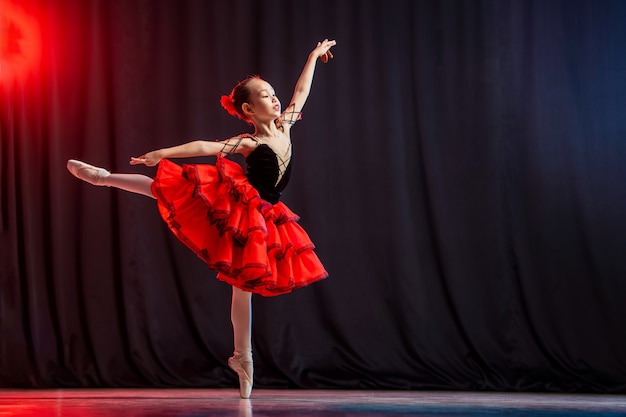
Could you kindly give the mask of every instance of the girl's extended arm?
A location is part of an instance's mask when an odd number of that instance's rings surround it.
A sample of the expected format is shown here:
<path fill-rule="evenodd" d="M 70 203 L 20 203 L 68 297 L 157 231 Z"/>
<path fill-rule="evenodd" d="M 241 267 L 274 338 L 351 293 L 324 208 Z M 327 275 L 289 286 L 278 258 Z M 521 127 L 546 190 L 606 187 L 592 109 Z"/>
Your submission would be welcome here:
<path fill-rule="evenodd" d="M 156 166 L 162 159 L 169 158 L 184 158 L 202 156 L 228 155 L 234 153 L 241 153 L 246 155 L 256 146 L 256 142 L 250 139 L 248 135 L 242 135 L 218 142 L 214 142 L 201 140 L 197 140 L 173 147 L 165 148 L 149 152 L 139 157 L 131 157 L 130 164 L 135 165 L 143 164 L 147 166 Z"/>
<path fill-rule="evenodd" d="M 298 114 L 302 109 L 308 97 L 310 91 L 317 60 L 328 52 L 332 46 L 336 46 L 336 41 L 326 39 L 322 42 L 318 42 L 317 46 L 309 55 L 305 65 L 295 87 L 293 96 L 287 109 L 290 112 L 295 112 L 292 114 Z"/>

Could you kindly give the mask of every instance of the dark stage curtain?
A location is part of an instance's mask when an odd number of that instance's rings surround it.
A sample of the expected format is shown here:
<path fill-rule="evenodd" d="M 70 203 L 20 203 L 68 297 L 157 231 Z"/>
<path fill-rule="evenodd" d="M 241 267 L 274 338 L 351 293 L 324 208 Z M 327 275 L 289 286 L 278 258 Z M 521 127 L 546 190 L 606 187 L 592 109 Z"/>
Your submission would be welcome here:
<path fill-rule="evenodd" d="M 319 65 L 303 118 L 293 129 L 296 171 L 283 199 L 299 215 L 331 277 L 285 297 L 254 297 L 253 338 L 257 387 L 504 390 L 626 392 L 626 256 L 626 136 L 626 2 L 619 0 L 398 0 L 376 1 L 318 0 L 278 1 L 4 0 L 39 22 L 41 58 L 28 74 L 0 80 L 0 387 L 233 387 L 237 381 L 225 362 L 233 348 L 229 315 L 230 288 L 169 233 L 151 199 L 78 181 L 65 170 L 66 159 L 79 158 L 118 172 L 155 173 L 153 168 L 128 166 L 128 157 L 199 138 L 221 139 L 250 129 L 221 109 L 218 99 L 247 75 L 259 74 L 271 82 L 285 104 L 308 54 L 323 37 L 338 39 L 333 62 Z M 16 38 L 21 30 L 15 16 L 4 16 L 4 33 Z M 2 53 L 20 55 L 18 41 Z M 203 158 L 183 162 L 213 163 Z"/>

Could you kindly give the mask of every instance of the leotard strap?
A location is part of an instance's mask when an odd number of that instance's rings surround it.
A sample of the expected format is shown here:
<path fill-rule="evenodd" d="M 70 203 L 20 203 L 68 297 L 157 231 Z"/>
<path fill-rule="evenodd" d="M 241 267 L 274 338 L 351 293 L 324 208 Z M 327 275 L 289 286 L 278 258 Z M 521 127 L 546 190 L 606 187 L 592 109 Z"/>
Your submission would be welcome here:
<path fill-rule="evenodd" d="M 285 110 L 276 120 L 276 125 L 280 126 L 284 124 L 294 125 L 298 121 L 302 119 L 302 112 L 295 111 L 295 103 L 291 103 Z"/>
<path fill-rule="evenodd" d="M 256 138 L 249 134 L 243 134 L 238 136 L 227 139 L 220 142 L 224 145 L 220 151 L 223 155 L 231 155 L 236 152 L 237 149 L 241 143 L 244 138 L 249 138 L 257 141 Z"/>

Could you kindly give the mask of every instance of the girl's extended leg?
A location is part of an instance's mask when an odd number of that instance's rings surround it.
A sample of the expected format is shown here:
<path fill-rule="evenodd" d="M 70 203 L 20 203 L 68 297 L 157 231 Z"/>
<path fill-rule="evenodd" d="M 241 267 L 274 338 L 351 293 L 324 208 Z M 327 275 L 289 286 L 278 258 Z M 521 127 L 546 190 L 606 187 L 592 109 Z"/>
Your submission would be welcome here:
<path fill-rule="evenodd" d="M 127 191 L 148 196 L 148 197 L 155 198 L 151 190 L 153 180 L 151 178 L 141 174 L 112 174 L 105 169 L 93 166 L 77 160 L 69 160 L 67 164 L 68 170 L 76 177 L 93 185 L 115 187 Z"/>
<path fill-rule="evenodd" d="M 251 332 L 252 319 L 251 300 L 251 294 L 233 286 L 232 289 L 231 319 L 233 327 L 234 343 L 235 352 L 233 357 L 229 358 L 228 365 L 239 375 L 240 393 L 241 398 L 249 398 L 252 390 L 253 382 L 253 366 L 252 355 Z"/>

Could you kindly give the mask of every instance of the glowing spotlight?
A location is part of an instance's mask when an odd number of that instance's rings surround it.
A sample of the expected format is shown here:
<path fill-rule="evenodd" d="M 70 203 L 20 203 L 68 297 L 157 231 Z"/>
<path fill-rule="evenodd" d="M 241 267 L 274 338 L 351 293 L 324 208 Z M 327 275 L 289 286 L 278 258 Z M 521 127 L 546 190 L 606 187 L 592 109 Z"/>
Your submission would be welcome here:
<path fill-rule="evenodd" d="M 39 60 L 41 43 L 39 27 L 36 20 L 26 14 L 23 10 L 12 4 L 6 1 L 0 0 L 0 81 L 17 78 L 24 76 L 30 71 Z"/>

